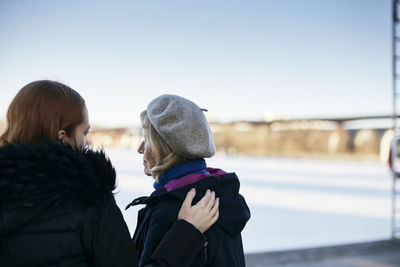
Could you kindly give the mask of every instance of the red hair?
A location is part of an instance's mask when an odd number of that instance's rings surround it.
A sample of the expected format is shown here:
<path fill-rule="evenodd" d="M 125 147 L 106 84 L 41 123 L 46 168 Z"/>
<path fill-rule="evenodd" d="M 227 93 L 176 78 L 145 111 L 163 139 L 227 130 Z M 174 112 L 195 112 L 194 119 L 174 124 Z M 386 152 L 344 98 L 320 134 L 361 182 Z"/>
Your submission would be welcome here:
<path fill-rule="evenodd" d="M 76 126 L 84 121 L 84 115 L 85 101 L 76 91 L 66 85 L 58 82 L 46 80 L 32 82 L 23 87 L 17 94 L 12 101 L 7 112 L 7 125 L 5 131 L 0 137 L 0 145 L 15 144 L 39 144 L 48 141 L 56 140 L 59 130 L 65 130 L 67 136 L 72 136 Z"/>

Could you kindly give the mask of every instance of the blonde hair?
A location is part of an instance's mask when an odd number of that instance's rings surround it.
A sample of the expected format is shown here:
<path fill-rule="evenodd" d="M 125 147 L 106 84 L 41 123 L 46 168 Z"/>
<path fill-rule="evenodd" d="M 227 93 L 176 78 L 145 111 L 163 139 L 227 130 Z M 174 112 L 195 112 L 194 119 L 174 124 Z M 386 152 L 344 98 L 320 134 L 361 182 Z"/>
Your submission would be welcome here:
<path fill-rule="evenodd" d="M 187 161 L 187 159 L 174 153 L 173 151 L 162 138 L 155 129 L 153 125 L 151 124 L 146 111 L 143 111 L 140 115 L 142 126 L 144 130 L 144 134 L 146 138 L 149 145 L 150 150 L 155 161 L 155 166 L 149 170 L 153 178 L 158 182 L 161 175 L 165 172 L 173 167 L 178 165 Z"/>

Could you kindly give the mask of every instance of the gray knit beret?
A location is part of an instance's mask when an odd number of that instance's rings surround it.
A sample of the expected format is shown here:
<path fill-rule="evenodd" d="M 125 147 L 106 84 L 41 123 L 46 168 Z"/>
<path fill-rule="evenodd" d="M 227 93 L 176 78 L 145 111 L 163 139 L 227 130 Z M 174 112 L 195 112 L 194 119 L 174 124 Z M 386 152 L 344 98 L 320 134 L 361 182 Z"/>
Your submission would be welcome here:
<path fill-rule="evenodd" d="M 212 157 L 215 153 L 215 147 L 209 125 L 202 109 L 193 102 L 185 98 L 176 95 L 166 94 L 153 99 L 147 106 L 146 112 L 150 122 L 158 133 L 174 152 L 179 155 L 190 159 Z"/>

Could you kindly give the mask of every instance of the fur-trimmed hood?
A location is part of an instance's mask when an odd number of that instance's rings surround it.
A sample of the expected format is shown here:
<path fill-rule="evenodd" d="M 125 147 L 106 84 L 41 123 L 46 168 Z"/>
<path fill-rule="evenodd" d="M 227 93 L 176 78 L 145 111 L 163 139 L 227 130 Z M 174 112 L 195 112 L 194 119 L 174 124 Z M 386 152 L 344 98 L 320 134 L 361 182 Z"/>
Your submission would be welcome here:
<path fill-rule="evenodd" d="M 102 203 L 107 199 L 115 188 L 116 178 L 116 173 L 110 161 L 105 155 L 104 151 L 95 151 L 91 150 L 79 151 L 69 146 L 57 143 L 49 143 L 42 145 L 8 145 L 0 148 L 0 204 L 8 206 L 12 205 L 22 200 L 30 199 L 41 200 L 48 200 L 54 205 L 63 204 L 70 204 L 83 207 Z"/>

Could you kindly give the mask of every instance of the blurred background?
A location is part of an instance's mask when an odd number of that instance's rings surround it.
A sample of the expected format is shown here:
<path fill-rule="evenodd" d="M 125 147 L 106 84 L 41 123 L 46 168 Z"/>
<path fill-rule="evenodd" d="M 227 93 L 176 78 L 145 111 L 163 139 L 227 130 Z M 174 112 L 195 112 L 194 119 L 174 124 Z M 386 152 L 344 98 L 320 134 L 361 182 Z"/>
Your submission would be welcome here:
<path fill-rule="evenodd" d="M 152 180 L 143 174 L 141 157 L 136 151 L 140 138 L 139 115 L 151 99 L 166 93 L 177 94 L 190 99 L 207 110 L 218 154 L 207 161 L 208 165 L 237 173 L 241 180 L 241 192 L 247 200 L 253 215 L 243 233 L 245 253 L 388 239 L 390 235 L 391 197 L 391 176 L 387 166 L 392 131 L 391 0 L 279 0 L 129 1 L 118 0 L 108 1 L 0 0 L 0 132 L 5 126 L 7 107 L 20 88 L 33 80 L 50 79 L 67 84 L 79 92 L 86 100 L 92 127 L 88 138 L 94 147 L 104 147 L 117 169 L 119 185 L 116 197 L 121 209 L 135 197 L 152 193 Z M 137 209 L 130 208 L 124 215 L 132 234 L 135 228 Z"/>

